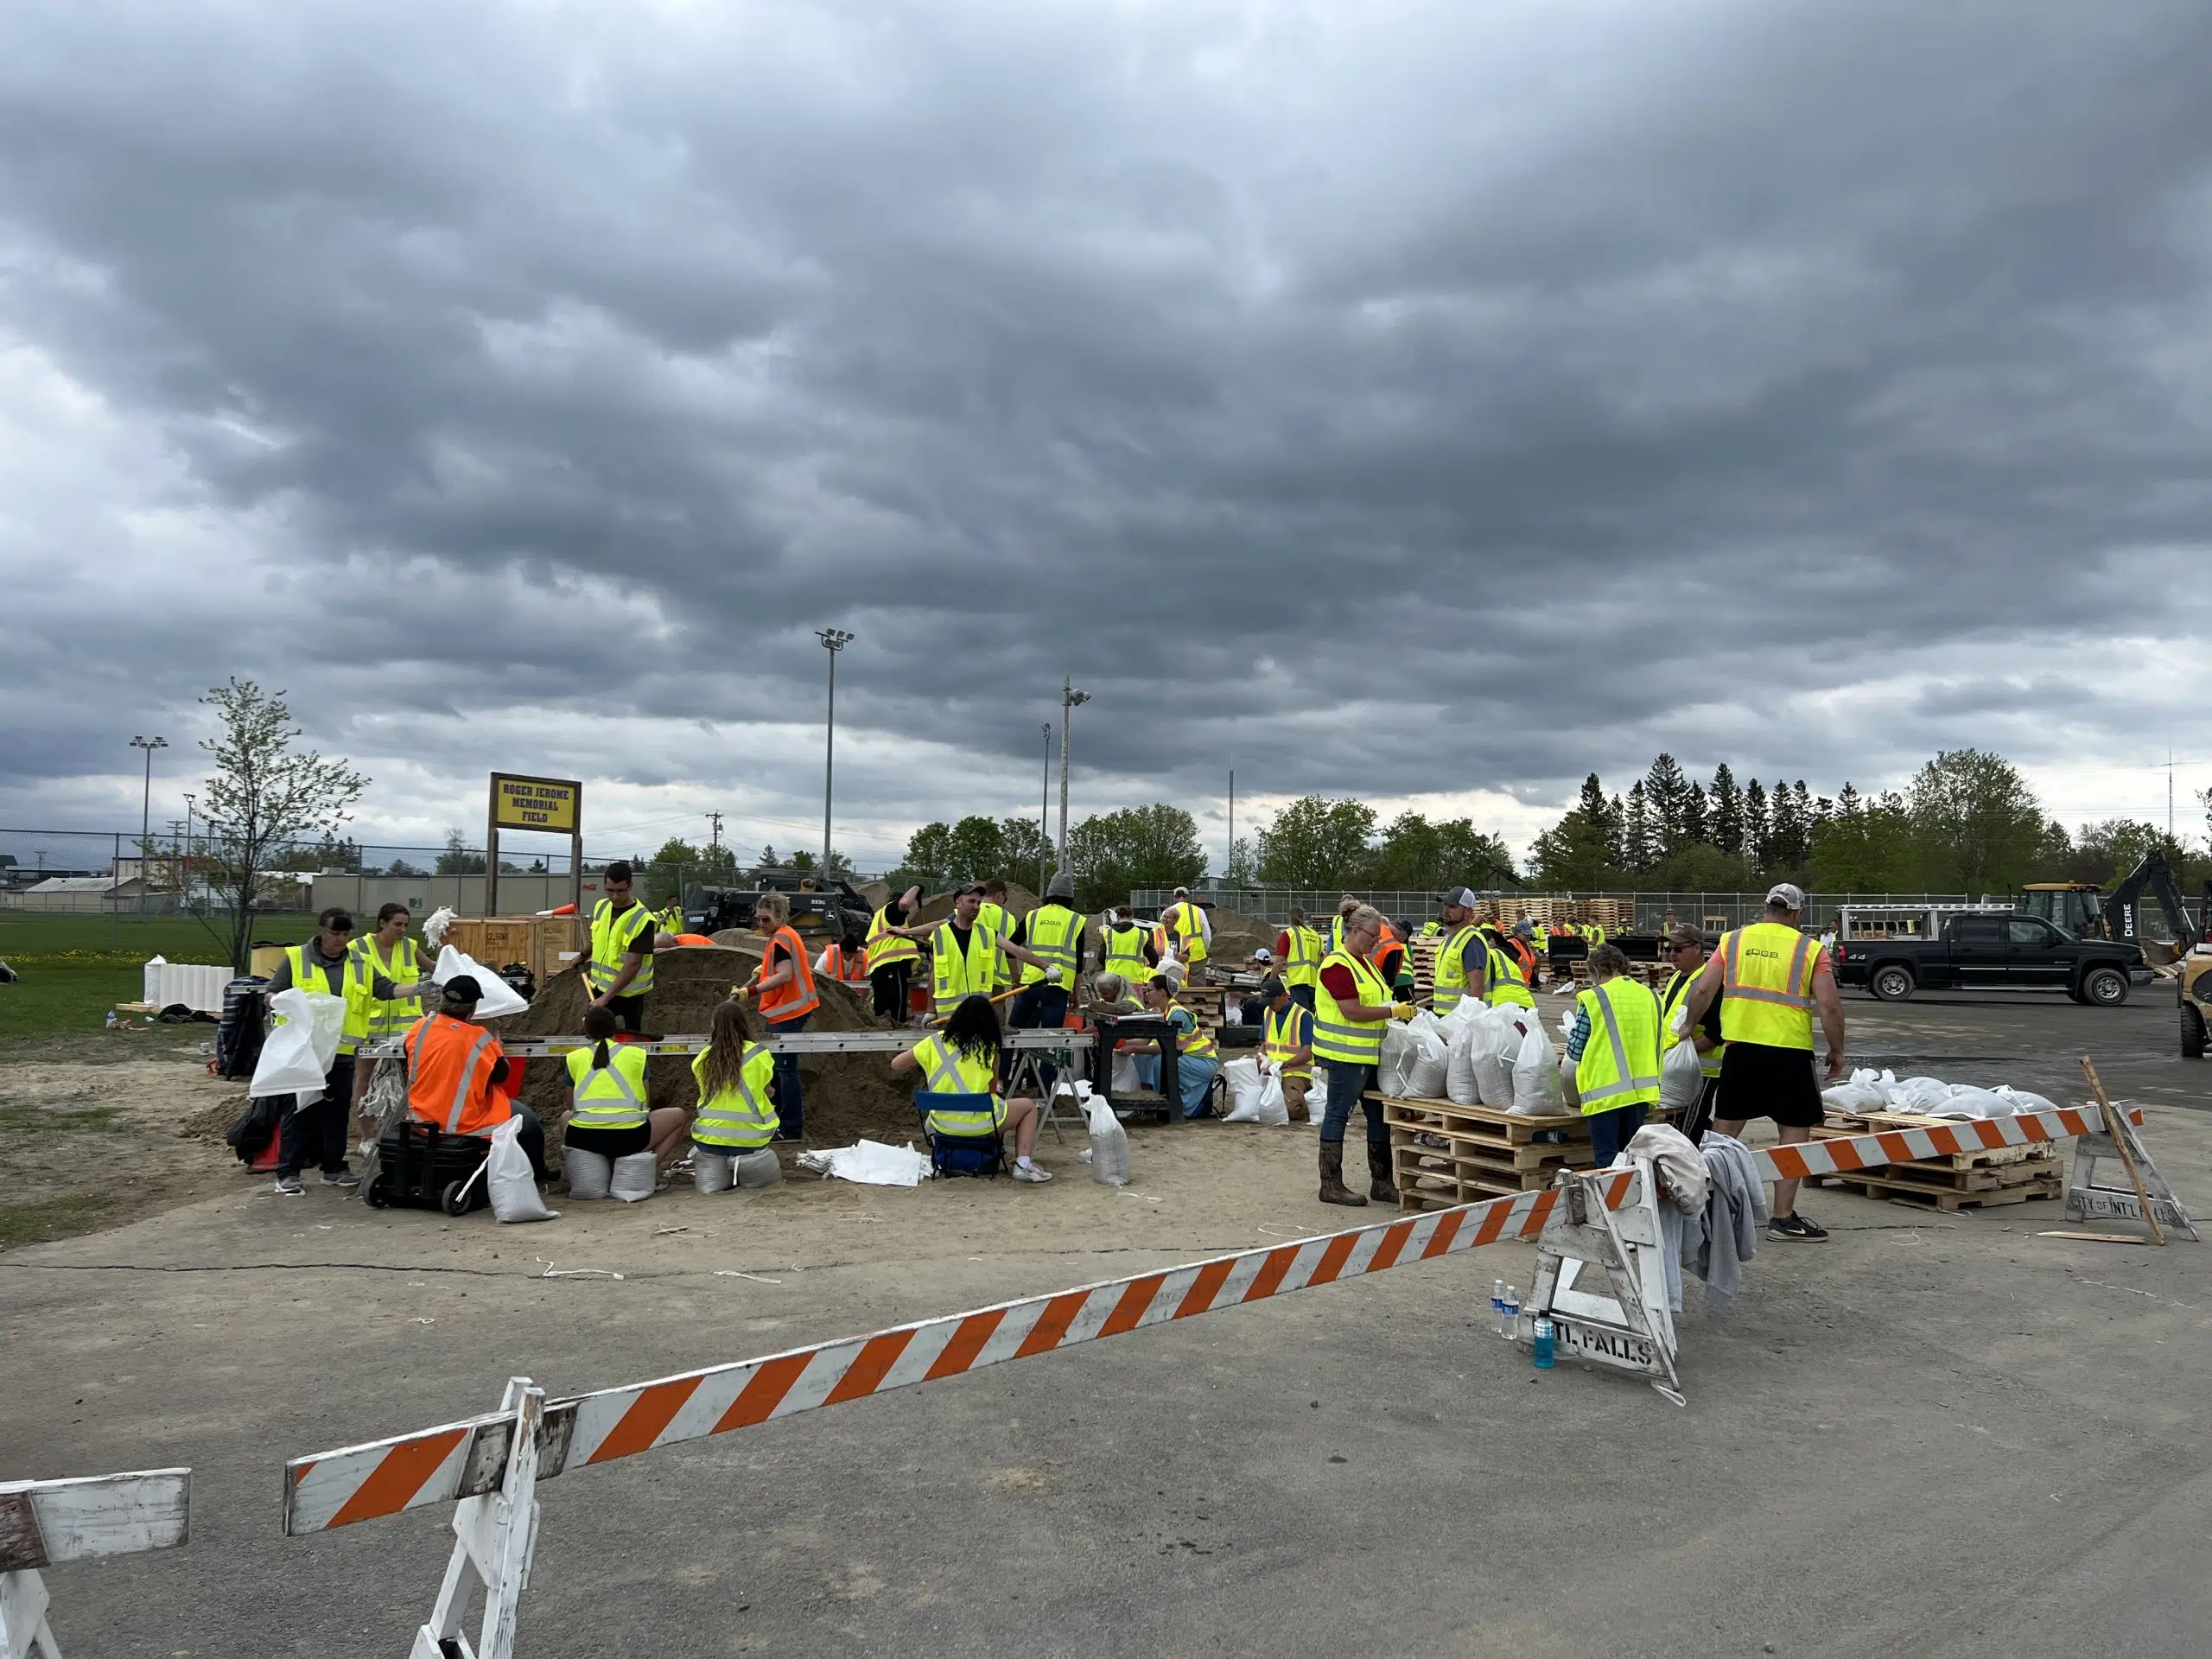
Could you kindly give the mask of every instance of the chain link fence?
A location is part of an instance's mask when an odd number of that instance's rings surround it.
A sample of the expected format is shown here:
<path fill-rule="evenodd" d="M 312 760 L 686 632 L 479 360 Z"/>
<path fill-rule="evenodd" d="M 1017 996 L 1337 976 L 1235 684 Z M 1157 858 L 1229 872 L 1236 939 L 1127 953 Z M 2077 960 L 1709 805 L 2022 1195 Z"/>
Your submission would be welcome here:
<path fill-rule="evenodd" d="M 1572 905 L 1595 899 L 1626 905 L 1634 918 L 1629 931 L 1655 932 L 1672 925 L 1690 925 L 1714 932 L 1748 925 L 1764 914 L 1765 889 L 1754 892 L 1580 892 L 1492 891 L 1482 896 L 1507 904 L 1540 900 Z M 1442 908 L 1433 891 L 1205 887 L 1198 890 L 1202 899 L 1273 925 L 1282 926 L 1290 908 L 1302 908 L 1310 918 L 1333 916 L 1343 894 L 1348 891 L 1394 919 L 1411 919 L 1416 925 L 1440 917 Z M 1959 905 L 1973 901 L 1962 893 L 1808 893 L 1804 920 L 1826 925 L 1845 905 Z M 1173 901 L 1172 890 L 1148 889 L 1132 893 L 1130 902 L 1140 910 L 1155 910 Z M 2003 896 L 1992 896 L 1991 903 L 2008 903 Z"/>

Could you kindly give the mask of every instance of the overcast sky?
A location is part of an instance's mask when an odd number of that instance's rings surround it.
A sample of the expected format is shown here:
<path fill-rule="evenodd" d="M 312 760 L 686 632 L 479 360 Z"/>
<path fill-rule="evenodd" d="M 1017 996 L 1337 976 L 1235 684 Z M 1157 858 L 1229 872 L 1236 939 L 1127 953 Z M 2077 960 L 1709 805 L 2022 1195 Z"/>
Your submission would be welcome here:
<path fill-rule="evenodd" d="M 1522 846 L 1594 767 L 1621 785 L 1662 747 L 1690 767 L 1882 786 L 1941 747 L 1993 747 L 2018 760 L 2063 817 L 2163 817 L 2170 741 L 2189 789 L 2212 779 L 2212 7 L 2059 0 L 1627 0 L 834 3 L 70 3 L 0 9 L 0 826 L 115 828 L 137 820 L 137 732 L 162 732 L 153 817 L 181 813 L 205 686 L 234 672 L 288 690 L 315 743 L 371 774 L 362 838 L 418 842 L 481 821 L 491 767 L 588 779 L 594 849 L 647 848 L 723 809 L 740 846 L 819 842 L 824 658 L 815 628 L 855 630 L 839 675 L 838 843 L 875 868 L 926 818 L 1034 810 L 1063 675 L 1095 696 L 1076 715 L 1075 814 L 1162 798 L 1191 807 L 1218 856 L 1232 761 L 1239 817 L 1309 790 L 1474 817 Z"/>

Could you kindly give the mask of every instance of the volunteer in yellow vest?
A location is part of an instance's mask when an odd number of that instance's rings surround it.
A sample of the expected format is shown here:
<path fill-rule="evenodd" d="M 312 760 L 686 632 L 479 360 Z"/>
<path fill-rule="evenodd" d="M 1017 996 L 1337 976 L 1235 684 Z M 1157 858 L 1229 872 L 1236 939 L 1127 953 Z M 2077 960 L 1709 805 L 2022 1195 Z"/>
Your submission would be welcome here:
<path fill-rule="evenodd" d="M 1064 1027 L 1070 997 L 1085 966 L 1084 917 L 1075 906 L 1071 873 L 1062 869 L 1053 874 L 1039 906 L 1014 924 L 1013 940 L 1030 950 L 1042 965 L 1024 965 L 1020 973 L 1021 988 L 1011 1004 L 1009 1027 L 1018 1029 L 1058 1029 Z M 1039 1073 L 1048 1096 L 1058 1074 L 1052 1061 L 1040 1058 Z M 1046 972 L 1057 967 L 1063 976 L 1056 982 L 1047 982 Z"/>
<path fill-rule="evenodd" d="M 585 972 L 593 1005 L 610 1008 L 621 1028 L 634 1033 L 645 1030 L 645 1001 L 653 985 L 653 954 L 658 932 L 652 912 L 632 897 L 633 870 L 626 861 L 608 864 L 601 877 L 605 896 L 594 907 L 590 917 L 589 950 Z"/>
<path fill-rule="evenodd" d="M 919 911 L 922 894 L 918 886 L 912 886 L 874 913 L 870 921 L 866 944 L 865 969 L 872 987 L 874 1013 L 880 1018 L 902 1023 L 910 1016 L 909 993 L 913 970 L 921 953 L 912 940 L 895 933 L 894 929 L 912 923 Z"/>
<path fill-rule="evenodd" d="M 539 1182 L 547 1179 L 543 1127 L 533 1111 L 499 1086 L 509 1075 L 508 1061 L 496 1036 L 474 1022 L 482 989 L 474 976 L 459 975 L 442 988 L 438 1010 L 415 1021 L 401 1034 L 410 1115 L 448 1134 L 486 1136 L 511 1118 L 518 1121 L 518 1141 Z"/>
<path fill-rule="evenodd" d="M 1730 1116 L 1713 1125 L 1720 1133 L 1737 1136 L 1752 1117 L 1772 1117 L 1783 1144 L 1805 1143 L 1823 1118 L 1823 1104 L 1814 1066 L 1813 1014 L 1817 1007 L 1827 1041 L 1827 1077 L 1838 1081 L 1847 1071 L 1844 1014 L 1827 952 L 1797 926 L 1805 896 L 1794 884 L 1782 883 L 1769 891 L 1763 921 L 1727 933 L 1684 995 L 1689 1026 L 1698 1026 L 1716 996 L 1720 998 L 1724 1052 L 1719 1096 Z M 1818 1240 L 1827 1232 L 1796 1214 L 1796 1179 L 1777 1181 L 1770 1236 L 1783 1239 Z"/>
<path fill-rule="evenodd" d="M 1307 914 L 1302 908 L 1292 907 L 1287 912 L 1285 926 L 1279 934 L 1274 949 L 1280 963 L 1283 982 L 1294 1001 L 1310 1013 L 1314 1008 L 1319 963 L 1324 953 L 1321 934 L 1309 925 Z"/>
<path fill-rule="evenodd" d="M 995 1090 L 1001 1035 L 995 1009 L 985 995 L 976 993 L 963 996 L 951 1011 L 942 1032 L 925 1036 L 915 1048 L 893 1057 L 889 1065 L 894 1076 L 918 1071 L 922 1080 L 914 1099 L 931 1135 L 999 1137 L 1010 1126 L 1015 1134 L 1015 1181 L 1039 1185 L 1053 1179 L 1052 1174 L 1033 1162 L 1039 1119 L 1035 1103 L 1027 1098 L 1003 1099 Z"/>
<path fill-rule="evenodd" d="M 994 877 L 983 882 L 983 898 L 978 911 L 979 919 L 1001 944 L 1014 934 L 1014 919 L 1005 904 L 1008 886 L 1003 879 Z M 995 968 L 991 991 L 995 992 L 1016 982 L 1002 951 Z"/>
<path fill-rule="evenodd" d="M 369 969 L 353 950 L 353 921 L 349 912 L 334 906 L 321 912 L 315 938 L 286 949 L 265 988 L 269 997 L 291 988 L 339 997 L 346 1006 L 340 1037 L 320 1095 L 282 1116 L 276 1192 L 288 1197 L 303 1193 L 302 1171 L 308 1158 L 319 1161 L 324 1185 L 353 1188 L 359 1184 L 348 1162 L 350 1108 L 356 1096 L 355 1052 L 368 1034 L 373 1004 L 420 993 L 424 987 L 411 982 L 404 988 Z"/>
<path fill-rule="evenodd" d="M 1719 1092 L 1719 1080 L 1724 1060 L 1721 1001 L 1714 1001 L 1698 1024 L 1688 1027 L 1688 1038 L 1698 1055 L 1704 1081 L 1699 1099 L 1677 1127 L 1695 1145 L 1713 1122 Z M 1667 947 L 1673 970 L 1661 995 L 1662 1058 L 1683 1040 L 1669 1029 L 1673 1016 L 1707 959 L 1704 934 L 1697 927 L 1679 924 L 1670 930 Z"/>
<path fill-rule="evenodd" d="M 1440 896 L 1446 938 L 1434 960 L 1433 1010 L 1440 1016 L 1448 1014 L 1468 995 L 1485 1001 L 1487 957 L 1485 944 L 1473 919 L 1477 894 L 1462 886 Z"/>
<path fill-rule="evenodd" d="M 1118 906 L 1102 921 L 1103 971 L 1117 975 L 1127 986 L 1138 986 L 1149 977 L 1158 959 L 1157 952 L 1150 948 L 1149 931 L 1134 920 L 1128 906 Z"/>
<path fill-rule="evenodd" d="M 1494 923 L 1479 929 L 1484 957 L 1484 979 L 1485 1000 L 1493 1007 L 1505 1005 L 1534 1007 L 1534 1001 L 1519 965 L 1504 947 L 1503 937 Z"/>
<path fill-rule="evenodd" d="M 377 1043 L 398 1038 L 423 1014 L 423 998 L 430 982 L 414 940 L 408 935 L 412 916 L 406 906 L 394 902 L 380 906 L 372 934 L 353 939 L 350 950 L 363 959 L 365 972 L 349 977 L 348 999 L 359 999 L 362 1007 L 357 1012 L 349 1007 L 349 1025 L 359 1025 L 365 1040 Z M 366 1094 L 375 1065 L 355 1065 L 353 1098 L 357 1113 Z M 393 983 L 402 994 L 390 1000 L 377 999 L 372 991 L 373 976 L 380 975 Z"/>
<path fill-rule="evenodd" d="M 1263 982 L 1260 992 L 1267 1005 L 1262 1018 L 1262 1063 L 1279 1076 L 1289 1120 L 1300 1123 L 1308 1120 L 1308 1096 L 1313 1077 L 1313 1014 L 1293 998 L 1285 982 L 1271 976 Z"/>
<path fill-rule="evenodd" d="M 755 906 L 755 929 L 765 939 L 762 965 L 745 990 L 755 997 L 771 1035 L 793 1034 L 802 1031 L 820 1004 L 811 967 L 798 933 L 790 924 L 790 899 L 783 892 L 763 893 Z M 803 1137 L 804 1107 L 798 1058 L 796 1053 L 782 1052 L 775 1056 L 775 1084 L 779 1124 L 776 1139 L 797 1141 Z"/>
<path fill-rule="evenodd" d="M 1211 923 L 1201 906 L 1192 899 L 1186 887 L 1176 887 L 1173 902 L 1161 918 L 1169 928 L 1178 957 L 1185 964 L 1190 982 L 1205 982 L 1207 977 L 1205 966 L 1211 952 Z"/>
<path fill-rule="evenodd" d="M 1609 1166 L 1660 1096 L 1661 1047 L 1659 1001 L 1649 987 L 1628 976 L 1626 956 L 1617 946 L 1599 946 L 1591 956 L 1592 984 L 1579 993 L 1575 1023 L 1567 1046 L 1567 1057 L 1575 1068 L 1563 1081 L 1567 1104 L 1580 1107 L 1591 1132 L 1597 1167 Z"/>
<path fill-rule="evenodd" d="M 768 1148 L 779 1127 L 773 1086 L 775 1056 L 764 1044 L 748 1038 L 742 1001 L 734 996 L 717 1006 L 710 1023 L 709 1046 L 693 1058 L 691 1069 L 699 1099 L 690 1122 L 690 1139 L 695 1153 L 741 1160 L 734 1172 L 735 1186 L 757 1187 L 780 1182 L 780 1166 Z M 710 1187 L 706 1166 L 695 1161 L 695 1180 L 702 1192 L 721 1189 L 719 1180 Z"/>
<path fill-rule="evenodd" d="M 1341 950 L 1346 948 L 1345 937 L 1348 922 L 1352 914 L 1361 907 L 1362 901 L 1355 895 L 1348 893 L 1340 895 L 1336 915 L 1332 918 L 1328 933 L 1328 950 Z"/>
<path fill-rule="evenodd" d="M 1173 1029 L 1177 1050 L 1178 1105 L 1182 1118 L 1192 1121 L 1211 1116 L 1211 1096 L 1214 1084 L 1221 1073 L 1215 1039 L 1201 1028 L 1195 1011 L 1175 1001 L 1176 984 L 1167 975 L 1154 975 L 1141 989 L 1145 1009 L 1167 1020 Z M 1153 1044 L 1146 1041 L 1138 1058 L 1138 1074 L 1147 1088 L 1160 1089 L 1160 1062 Z"/>
<path fill-rule="evenodd" d="M 612 1160 L 651 1149 L 659 1168 L 664 1171 L 680 1150 L 689 1115 L 680 1107 L 651 1109 L 647 1084 L 648 1057 L 642 1047 L 613 1040 L 619 1032 L 611 1008 L 588 1007 L 582 1028 L 589 1046 L 570 1050 L 564 1058 L 571 1084 L 571 1107 L 563 1136 L 565 1148 L 595 1153 Z"/>
<path fill-rule="evenodd" d="M 936 1015 L 940 1020 L 948 1018 L 968 995 L 990 995 L 1001 956 L 1042 970 L 1046 984 L 1065 984 L 1071 978 L 1055 963 L 1048 963 L 1026 946 L 1001 940 L 981 919 L 986 886 L 972 881 L 957 889 L 951 915 L 938 922 L 890 930 L 900 937 L 927 942 Z"/>
<path fill-rule="evenodd" d="M 1370 1199 L 1395 1203 L 1398 1194 L 1391 1180 L 1390 1151 L 1380 1101 L 1371 1097 L 1384 1025 L 1391 1020 L 1409 1020 L 1414 1011 L 1411 1002 L 1397 1003 L 1370 960 L 1381 938 L 1384 918 L 1372 906 L 1357 906 L 1343 920 L 1344 948 L 1331 950 L 1320 964 L 1313 1036 L 1313 1056 L 1327 1067 L 1326 1103 L 1319 1138 L 1320 1200 L 1328 1203 L 1363 1207 Z M 1343 1181 L 1343 1142 L 1354 1105 L 1365 1111 L 1370 1188 L 1365 1198 L 1347 1187 Z"/>

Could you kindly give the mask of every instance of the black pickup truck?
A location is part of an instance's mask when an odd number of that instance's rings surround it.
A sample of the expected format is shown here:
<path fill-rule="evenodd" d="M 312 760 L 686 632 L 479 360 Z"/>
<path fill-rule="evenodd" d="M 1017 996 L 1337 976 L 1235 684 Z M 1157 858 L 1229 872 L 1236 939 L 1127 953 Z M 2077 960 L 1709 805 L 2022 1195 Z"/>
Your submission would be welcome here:
<path fill-rule="evenodd" d="M 1839 939 L 1833 950 L 1838 984 L 1865 987 L 1878 1001 L 1904 1001 L 1918 988 L 2009 988 L 2062 990 L 2078 1002 L 2113 1007 L 2126 1002 L 2134 980 L 2152 977 L 2139 946 L 2081 939 L 2037 917 L 1999 912 L 1957 914 L 1948 918 L 1937 938 Z"/>

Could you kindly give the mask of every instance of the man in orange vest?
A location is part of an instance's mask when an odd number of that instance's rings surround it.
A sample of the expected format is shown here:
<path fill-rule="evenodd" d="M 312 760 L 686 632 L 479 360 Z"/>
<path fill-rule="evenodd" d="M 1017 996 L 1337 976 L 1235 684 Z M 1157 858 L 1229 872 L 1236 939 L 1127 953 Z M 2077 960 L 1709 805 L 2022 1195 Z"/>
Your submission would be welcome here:
<path fill-rule="evenodd" d="M 800 1032 L 819 1005 L 811 964 L 798 932 L 790 924 L 790 900 L 783 893 L 763 893 L 756 903 L 756 929 L 766 937 L 761 967 L 749 987 L 772 1036 Z M 803 1134 L 803 1102 L 798 1055 L 780 1052 L 776 1055 L 773 1084 L 779 1122 L 775 1140 L 798 1141 Z"/>
<path fill-rule="evenodd" d="M 403 1039 L 410 1114 L 448 1133 L 487 1136 L 511 1116 L 520 1120 L 518 1140 L 538 1180 L 547 1179 L 543 1127 L 532 1110 L 496 1086 L 508 1076 L 508 1063 L 497 1036 L 473 1022 L 482 989 L 473 976 L 458 976 L 445 984 L 440 1011 L 416 1020 Z"/>

